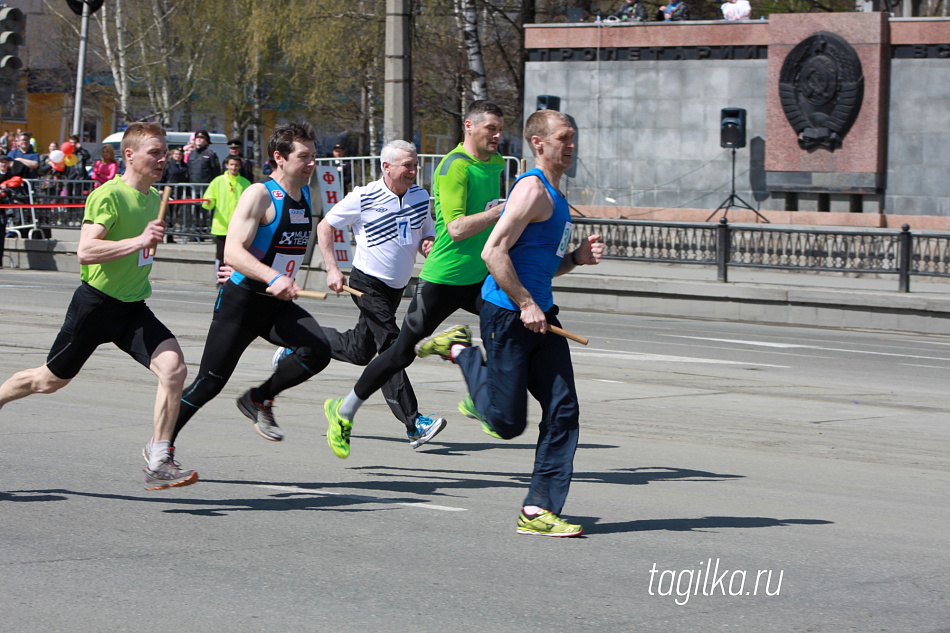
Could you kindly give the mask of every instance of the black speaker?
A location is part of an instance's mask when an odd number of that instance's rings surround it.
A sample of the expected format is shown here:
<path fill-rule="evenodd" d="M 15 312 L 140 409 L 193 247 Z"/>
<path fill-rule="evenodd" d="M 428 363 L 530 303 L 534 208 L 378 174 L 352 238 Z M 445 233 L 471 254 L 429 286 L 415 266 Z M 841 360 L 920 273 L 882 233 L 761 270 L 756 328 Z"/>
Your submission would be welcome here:
<path fill-rule="evenodd" d="M 746 110 L 741 108 L 723 108 L 721 111 L 721 138 L 720 143 L 722 148 L 742 148 L 746 146 Z"/>
<path fill-rule="evenodd" d="M 551 95 L 539 95 L 537 98 L 537 106 L 536 110 L 541 110 L 546 109 L 559 111 L 560 107 L 560 97 Z"/>

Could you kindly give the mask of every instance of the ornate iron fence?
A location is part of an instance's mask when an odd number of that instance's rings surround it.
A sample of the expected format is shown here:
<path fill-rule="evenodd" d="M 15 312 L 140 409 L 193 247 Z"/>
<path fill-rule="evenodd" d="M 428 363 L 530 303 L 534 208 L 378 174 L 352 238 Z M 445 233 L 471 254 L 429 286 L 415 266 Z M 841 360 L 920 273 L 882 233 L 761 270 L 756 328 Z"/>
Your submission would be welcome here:
<path fill-rule="evenodd" d="M 906 225 L 900 230 L 867 229 L 861 230 L 798 228 L 757 225 L 732 226 L 724 219 L 717 223 L 668 223 L 649 221 L 584 218 L 575 218 L 574 244 L 592 234 L 600 234 L 606 246 L 605 257 L 611 259 L 682 264 L 717 265 L 719 281 L 728 281 L 729 267 L 823 272 L 897 274 L 899 291 L 909 292 L 911 276 L 950 278 L 950 234 L 926 232 L 912 233 Z M 30 219 L 22 208 L 18 224 L 16 219 L 10 229 L 24 229 L 23 236 L 55 228 L 81 228 L 83 208 L 58 206 L 83 202 L 92 185 L 91 181 L 39 181 L 27 181 L 32 203 L 46 206 L 29 209 Z M 166 221 L 170 241 L 204 240 L 210 237 L 211 212 L 202 209 L 200 203 L 173 203 L 201 198 L 207 185 L 194 183 L 174 184 Z M 352 158 L 354 185 L 372 177 L 372 157 Z M 420 180 L 424 182 L 427 170 L 420 169 Z M 437 157 L 422 156 L 431 163 Z"/>
<path fill-rule="evenodd" d="M 730 226 L 724 219 L 718 224 L 667 223 L 626 220 L 580 218 L 575 220 L 574 245 L 591 234 L 600 234 L 606 246 L 605 257 L 619 260 L 717 265 L 719 281 L 727 281 L 729 267 L 826 272 L 892 274 L 898 276 L 898 290 L 908 292 L 912 275 L 950 278 L 950 234 L 930 233 L 912 234 L 907 224 L 900 231 L 872 229 L 864 230 L 793 228 L 762 226 Z"/>

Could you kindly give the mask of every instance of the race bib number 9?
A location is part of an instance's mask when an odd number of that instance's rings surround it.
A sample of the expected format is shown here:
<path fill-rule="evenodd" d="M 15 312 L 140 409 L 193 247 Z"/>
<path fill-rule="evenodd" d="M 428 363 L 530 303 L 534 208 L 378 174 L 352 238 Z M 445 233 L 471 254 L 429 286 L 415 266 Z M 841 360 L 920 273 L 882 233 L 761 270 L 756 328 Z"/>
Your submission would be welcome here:
<path fill-rule="evenodd" d="M 570 243 L 573 229 L 573 224 L 570 222 L 566 222 L 562 236 L 557 250 L 557 254 L 559 257 L 563 257 Z"/>
<path fill-rule="evenodd" d="M 304 255 L 288 255 L 278 253 L 275 256 L 271 267 L 294 280 L 297 272 L 303 261 Z"/>
<path fill-rule="evenodd" d="M 150 247 L 148 247 L 139 250 L 138 255 L 138 266 L 140 267 L 154 264 L 154 254 L 150 254 Z"/>

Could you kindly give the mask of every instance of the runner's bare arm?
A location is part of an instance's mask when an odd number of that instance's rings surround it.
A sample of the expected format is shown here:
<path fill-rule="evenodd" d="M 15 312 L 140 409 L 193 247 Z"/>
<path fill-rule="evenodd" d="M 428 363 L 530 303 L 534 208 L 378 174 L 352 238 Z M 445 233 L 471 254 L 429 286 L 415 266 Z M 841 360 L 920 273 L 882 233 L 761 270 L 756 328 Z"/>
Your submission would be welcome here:
<path fill-rule="evenodd" d="M 116 241 L 106 240 L 107 230 L 105 225 L 87 222 L 82 225 L 77 253 L 79 263 L 83 265 L 100 264 L 116 260 L 138 251 L 147 249 L 161 242 L 164 237 L 164 222 L 154 220 L 149 222 L 142 234 L 136 237 Z"/>
<path fill-rule="evenodd" d="M 527 289 L 521 283 L 510 257 L 509 252 L 529 224 L 547 219 L 553 211 L 553 203 L 540 180 L 536 178 L 526 178 L 518 183 L 512 191 L 507 204 L 508 210 L 491 233 L 482 252 L 482 257 L 494 279 L 511 300 L 520 308 L 522 321 L 528 329 L 537 332 L 544 332 L 547 326 L 545 316 Z"/>
<path fill-rule="evenodd" d="M 456 242 L 466 239 L 481 232 L 497 223 L 505 206 L 503 203 L 495 206 L 486 211 L 469 215 L 464 215 L 453 220 L 446 224 L 447 231 L 452 240 Z"/>

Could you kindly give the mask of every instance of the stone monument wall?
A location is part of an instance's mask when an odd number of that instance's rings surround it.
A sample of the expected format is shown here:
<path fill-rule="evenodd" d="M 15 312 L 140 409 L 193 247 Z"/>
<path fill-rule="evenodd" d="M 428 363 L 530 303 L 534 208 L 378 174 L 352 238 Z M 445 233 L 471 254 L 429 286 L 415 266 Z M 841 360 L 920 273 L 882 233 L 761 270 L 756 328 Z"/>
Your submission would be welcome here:
<path fill-rule="evenodd" d="M 736 150 L 736 194 L 762 212 L 827 212 L 851 215 L 846 224 L 885 225 L 887 216 L 936 216 L 950 220 L 950 144 L 950 19 L 889 20 L 881 13 L 775 15 L 768 21 L 529 26 L 526 37 L 527 52 L 525 117 L 536 109 L 538 95 L 559 96 L 561 110 L 572 117 L 578 129 L 577 165 L 562 184 L 572 204 L 592 213 L 650 218 L 701 219 L 726 200 L 731 190 L 732 152 L 720 146 L 720 114 L 723 107 L 747 110 L 746 147 Z M 783 64 L 802 42 L 818 33 L 832 33 L 801 47 L 786 67 L 786 77 L 808 78 L 784 84 L 786 102 L 800 126 L 797 130 L 784 110 L 780 88 Z M 853 98 L 860 88 L 860 102 L 850 123 L 841 118 L 846 109 L 832 101 L 842 95 Z"/>

